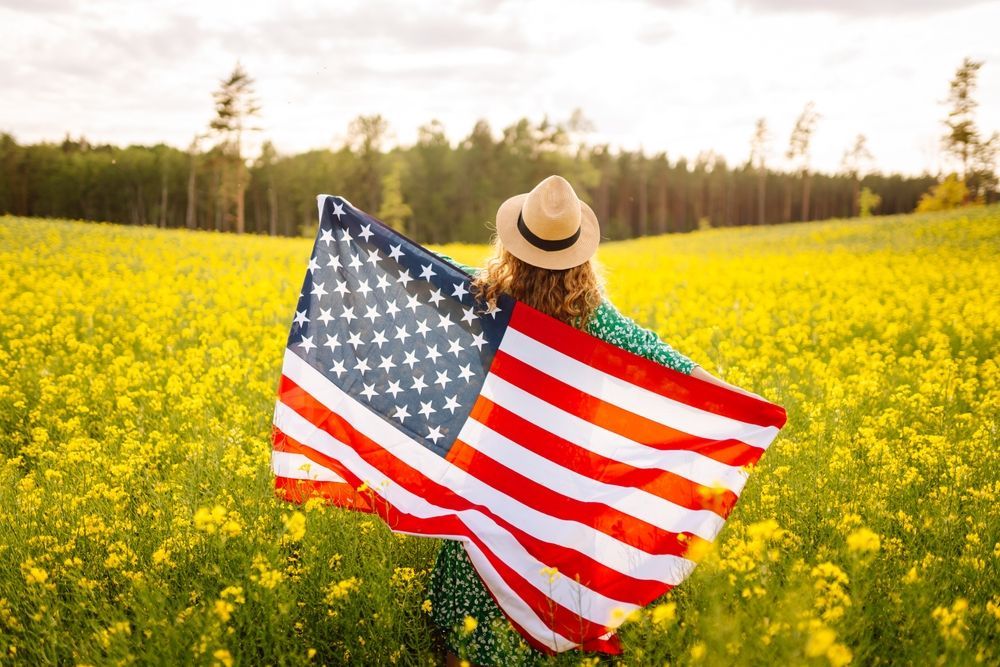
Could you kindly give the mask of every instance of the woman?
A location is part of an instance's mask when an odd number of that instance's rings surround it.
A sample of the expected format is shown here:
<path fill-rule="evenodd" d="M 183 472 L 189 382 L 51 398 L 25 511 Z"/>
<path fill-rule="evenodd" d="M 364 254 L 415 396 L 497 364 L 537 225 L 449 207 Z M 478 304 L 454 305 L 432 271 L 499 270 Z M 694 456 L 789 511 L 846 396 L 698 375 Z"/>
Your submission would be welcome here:
<path fill-rule="evenodd" d="M 591 208 L 579 200 L 570 183 L 555 174 L 541 181 L 531 192 L 511 197 L 498 208 L 493 255 L 481 271 L 456 263 L 452 258 L 444 257 L 473 275 L 473 291 L 488 303 L 495 303 L 499 294 L 506 293 L 532 307 L 614 345 L 681 372 L 744 393 L 749 393 L 718 379 L 624 315 L 605 298 L 593 257 L 599 242 L 599 223 Z M 432 619 L 445 635 L 449 665 L 458 665 L 458 654 L 478 665 L 526 664 L 536 661 L 543 655 L 529 647 L 512 628 L 477 575 L 460 541 L 447 540 L 442 543 L 428 587 Z"/>

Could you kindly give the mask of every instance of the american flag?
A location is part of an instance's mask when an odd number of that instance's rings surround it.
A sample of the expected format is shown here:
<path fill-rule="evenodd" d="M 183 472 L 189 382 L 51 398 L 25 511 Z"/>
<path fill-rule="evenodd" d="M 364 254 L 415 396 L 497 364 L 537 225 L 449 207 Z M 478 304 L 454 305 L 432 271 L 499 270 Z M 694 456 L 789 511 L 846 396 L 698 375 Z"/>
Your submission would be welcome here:
<path fill-rule="evenodd" d="M 274 418 L 272 467 L 280 495 L 297 503 L 318 495 L 342 506 L 378 513 L 394 531 L 460 540 L 480 577 L 514 627 L 536 648 L 552 653 L 579 647 L 613 653 L 620 651 L 614 630 L 626 617 L 683 581 L 723 526 L 754 465 L 786 421 L 782 407 L 693 378 L 620 349 L 509 298 L 489 307 L 473 298 L 469 275 L 337 196 L 319 196 L 320 224 L 285 350 Z"/>

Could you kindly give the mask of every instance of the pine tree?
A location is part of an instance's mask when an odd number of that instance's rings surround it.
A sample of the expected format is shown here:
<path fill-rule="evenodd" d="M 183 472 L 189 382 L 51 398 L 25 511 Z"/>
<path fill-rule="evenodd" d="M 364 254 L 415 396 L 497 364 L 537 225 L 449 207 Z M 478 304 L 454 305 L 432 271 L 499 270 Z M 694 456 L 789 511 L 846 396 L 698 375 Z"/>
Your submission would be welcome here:
<path fill-rule="evenodd" d="M 224 214 L 227 219 L 235 217 L 235 231 L 242 234 L 245 230 L 245 193 L 248 177 L 242 151 L 245 133 L 261 129 L 249 125 L 251 119 L 259 115 L 260 107 L 253 88 L 254 82 L 238 61 L 229 78 L 222 81 L 219 88 L 214 94 L 216 117 L 210 122 L 210 128 L 219 138 L 219 147 L 227 158 L 221 181 L 221 198 L 224 208 Z"/>

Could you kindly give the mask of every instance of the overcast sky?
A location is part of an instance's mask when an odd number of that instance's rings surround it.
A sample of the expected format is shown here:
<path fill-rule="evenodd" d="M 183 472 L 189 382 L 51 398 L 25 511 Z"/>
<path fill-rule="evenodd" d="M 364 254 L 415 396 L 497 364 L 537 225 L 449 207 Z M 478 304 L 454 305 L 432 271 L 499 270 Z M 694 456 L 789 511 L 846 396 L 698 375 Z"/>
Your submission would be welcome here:
<path fill-rule="evenodd" d="M 284 153 L 336 145 L 356 115 L 380 113 L 390 121 L 394 143 L 413 143 L 418 126 L 437 117 L 455 142 L 468 134 L 477 118 L 487 118 L 496 133 L 521 117 L 563 119 L 579 107 L 597 128 L 590 140 L 692 158 L 708 148 L 735 162 L 746 160 L 755 119 L 764 116 L 770 125 L 772 162 L 780 166 L 794 119 L 810 99 L 821 115 L 814 138 L 813 165 L 820 170 L 837 170 L 844 150 L 859 132 L 866 134 L 878 168 L 913 173 L 944 167 L 939 144 L 949 80 L 965 55 L 981 60 L 978 123 L 984 131 L 1000 130 L 1000 0 L 662 0 L 576 1 L 514 0 L 403 2 L 213 2 L 131 2 L 111 0 L 0 0 L 0 127 L 21 142 L 61 139 L 65 134 L 119 144 L 164 142 L 184 148 L 213 114 L 211 93 L 239 59 L 256 80 L 265 135 Z"/>

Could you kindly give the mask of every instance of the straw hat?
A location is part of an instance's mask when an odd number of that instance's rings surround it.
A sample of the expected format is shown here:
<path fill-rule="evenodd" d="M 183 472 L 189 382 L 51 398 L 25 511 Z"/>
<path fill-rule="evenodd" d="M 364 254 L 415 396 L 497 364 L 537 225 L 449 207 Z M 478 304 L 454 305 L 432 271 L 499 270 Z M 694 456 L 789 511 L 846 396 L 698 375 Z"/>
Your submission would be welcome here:
<path fill-rule="evenodd" d="M 502 203 L 497 212 L 496 223 L 497 234 L 503 247 L 516 257 L 535 266 L 556 270 L 572 268 L 589 260 L 596 251 L 599 243 L 599 223 L 592 209 L 578 198 L 570 183 L 556 174 L 544 179 L 529 192 L 513 196 Z"/>

